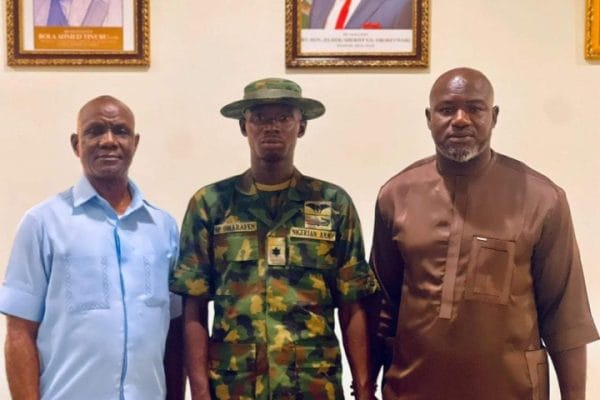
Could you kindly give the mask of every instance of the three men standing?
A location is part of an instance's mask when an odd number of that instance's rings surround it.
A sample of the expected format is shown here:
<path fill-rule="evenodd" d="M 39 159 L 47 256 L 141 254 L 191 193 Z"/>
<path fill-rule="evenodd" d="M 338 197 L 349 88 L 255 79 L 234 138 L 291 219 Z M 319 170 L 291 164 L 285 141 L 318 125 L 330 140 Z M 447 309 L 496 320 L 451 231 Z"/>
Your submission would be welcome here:
<path fill-rule="evenodd" d="M 325 113 L 322 103 L 302 96 L 300 86 L 288 80 L 269 78 L 246 85 L 243 99 L 221 108 L 223 116 L 236 119 L 250 147 L 251 165 L 247 172 L 201 188 L 190 200 L 182 228 L 180 259 L 171 276 L 171 290 L 184 295 L 186 358 L 193 399 L 341 399 L 341 355 L 334 329 L 334 311 L 337 307 L 356 399 L 373 399 L 375 393 L 373 359 L 385 365 L 383 399 L 506 400 L 548 400 L 548 351 L 556 370 L 563 400 L 585 399 L 586 344 L 599 338 L 589 309 L 580 259 L 565 193 L 549 179 L 520 162 L 491 150 L 490 141 L 498 116 L 491 83 L 480 71 L 461 67 L 442 74 L 433 85 L 426 114 L 437 155 L 414 163 L 382 186 L 377 200 L 371 262 L 382 290 L 371 328 L 379 337 L 373 357 L 368 341 L 365 301 L 379 289 L 365 260 L 360 223 L 350 197 L 339 186 L 302 175 L 294 166 L 295 143 L 306 133 L 307 121 Z M 139 140 L 130 108 L 112 97 L 102 96 L 87 103 L 79 112 L 77 132 L 70 139 L 85 174 L 74 187 L 33 208 L 22 220 L 13 248 L 5 282 L 0 291 L 0 311 L 8 315 L 6 351 L 8 379 L 14 399 L 163 399 L 166 394 L 162 360 L 169 316 L 167 277 L 178 255 L 176 224 L 169 215 L 148 203 L 127 174 Z M 215 303 L 212 336 L 208 331 L 208 301 Z"/>

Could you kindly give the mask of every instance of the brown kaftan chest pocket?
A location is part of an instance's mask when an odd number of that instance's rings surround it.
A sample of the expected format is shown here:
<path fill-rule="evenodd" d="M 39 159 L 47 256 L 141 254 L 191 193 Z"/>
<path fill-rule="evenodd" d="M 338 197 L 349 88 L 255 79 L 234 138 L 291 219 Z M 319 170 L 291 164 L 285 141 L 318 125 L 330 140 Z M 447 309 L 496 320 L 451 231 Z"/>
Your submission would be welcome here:
<path fill-rule="evenodd" d="M 511 288 L 512 277 L 514 269 L 514 263 L 515 243 L 511 241 L 500 240 L 479 236 L 474 236 L 472 245 L 468 271 L 466 280 L 465 299 L 506 305 L 509 299 Z"/>

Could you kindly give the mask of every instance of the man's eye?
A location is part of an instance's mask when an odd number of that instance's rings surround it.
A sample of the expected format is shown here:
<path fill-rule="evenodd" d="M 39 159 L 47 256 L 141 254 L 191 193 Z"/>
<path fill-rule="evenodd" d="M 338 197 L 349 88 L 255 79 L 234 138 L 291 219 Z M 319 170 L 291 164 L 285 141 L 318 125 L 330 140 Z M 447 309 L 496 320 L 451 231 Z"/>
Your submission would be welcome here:
<path fill-rule="evenodd" d="M 455 111 L 455 109 L 451 107 L 446 107 L 439 109 L 439 112 L 444 115 L 452 115 Z"/>
<path fill-rule="evenodd" d="M 284 123 L 290 122 L 293 118 L 294 117 L 290 114 L 283 114 L 279 115 L 278 118 L 277 118 L 279 122 Z"/>
<path fill-rule="evenodd" d="M 104 125 L 92 125 L 84 130 L 84 134 L 92 136 L 96 136 L 104 134 L 107 130 L 108 128 Z"/>
<path fill-rule="evenodd" d="M 255 124 L 261 124 L 265 122 L 265 118 L 263 115 L 259 114 L 252 114 L 249 118 L 250 122 L 251 122 Z"/>
<path fill-rule="evenodd" d="M 111 129 L 114 135 L 125 136 L 130 135 L 131 131 L 127 127 L 123 126 L 115 126 Z"/>

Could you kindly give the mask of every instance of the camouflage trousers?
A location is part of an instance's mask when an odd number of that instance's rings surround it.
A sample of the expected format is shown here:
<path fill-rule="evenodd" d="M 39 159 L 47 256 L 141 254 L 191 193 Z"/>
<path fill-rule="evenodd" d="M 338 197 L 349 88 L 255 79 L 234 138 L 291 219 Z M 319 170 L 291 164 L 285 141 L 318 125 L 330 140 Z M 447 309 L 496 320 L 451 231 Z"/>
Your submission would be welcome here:
<path fill-rule="evenodd" d="M 338 342 L 303 345 L 291 343 L 280 346 L 252 343 L 237 343 L 211 342 L 209 352 L 209 365 L 212 397 L 221 400 L 271 399 L 276 400 L 338 400 L 344 398 L 341 382 L 341 357 Z"/>

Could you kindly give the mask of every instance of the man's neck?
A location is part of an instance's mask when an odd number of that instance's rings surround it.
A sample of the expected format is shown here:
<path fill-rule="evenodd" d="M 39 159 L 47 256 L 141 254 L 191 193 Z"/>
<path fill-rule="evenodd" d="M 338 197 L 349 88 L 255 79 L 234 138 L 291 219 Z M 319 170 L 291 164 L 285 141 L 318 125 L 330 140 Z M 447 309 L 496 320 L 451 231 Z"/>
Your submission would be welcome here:
<path fill-rule="evenodd" d="M 127 209 L 132 201 L 132 197 L 129 188 L 129 184 L 127 179 L 117 178 L 119 179 L 95 179 L 88 177 L 88 179 L 98 194 L 108 202 L 118 215 L 122 215 Z"/>
<path fill-rule="evenodd" d="M 493 155 L 492 149 L 488 148 L 483 151 L 483 152 L 472 159 L 464 162 L 460 162 L 452 160 L 443 155 L 438 152 L 436 154 L 438 170 L 443 175 L 458 175 L 471 176 L 476 175 L 488 165 Z"/>
<path fill-rule="evenodd" d="M 256 182 L 268 185 L 277 185 L 290 179 L 294 170 L 293 162 L 282 161 L 276 162 L 265 162 L 260 160 L 256 161 L 253 160 L 251 167 L 252 175 L 255 181 Z"/>

